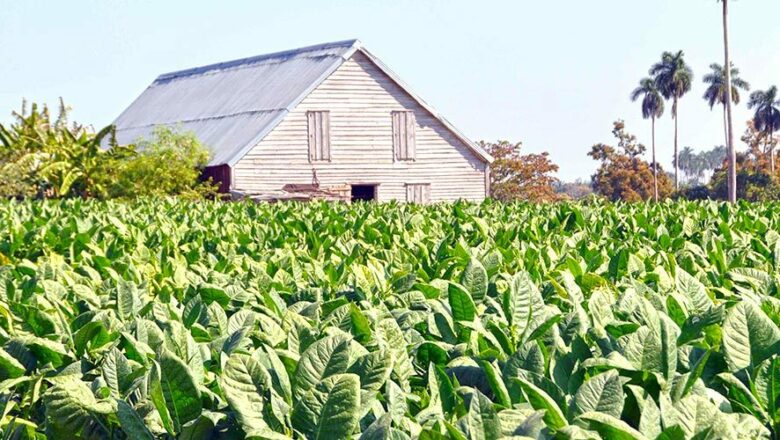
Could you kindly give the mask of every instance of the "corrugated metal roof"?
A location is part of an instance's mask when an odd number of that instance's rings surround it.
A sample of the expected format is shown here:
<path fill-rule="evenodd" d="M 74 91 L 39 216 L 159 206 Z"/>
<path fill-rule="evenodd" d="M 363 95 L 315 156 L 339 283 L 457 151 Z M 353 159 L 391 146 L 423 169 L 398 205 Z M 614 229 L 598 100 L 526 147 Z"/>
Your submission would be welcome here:
<path fill-rule="evenodd" d="M 132 143 L 143 137 L 148 138 L 157 125 L 179 126 L 194 133 L 213 152 L 209 166 L 225 164 L 233 165 L 274 128 L 305 97 L 356 51 L 360 50 L 367 55 L 387 74 L 485 161 L 492 162 L 490 155 L 459 132 L 433 109 L 412 92 L 382 63 L 361 47 L 359 40 L 347 40 L 204 66 L 160 75 L 114 122 L 117 129 L 117 141 L 121 144 Z"/>
<path fill-rule="evenodd" d="M 181 125 L 184 129 L 193 131 L 203 143 L 213 151 L 209 165 L 232 164 L 263 137 L 315 87 L 353 53 L 359 42 L 355 39 L 253 57 L 164 74 L 158 77 L 114 122 L 117 128 L 117 139 L 120 144 L 132 143 L 140 137 L 148 137 L 156 125 Z"/>

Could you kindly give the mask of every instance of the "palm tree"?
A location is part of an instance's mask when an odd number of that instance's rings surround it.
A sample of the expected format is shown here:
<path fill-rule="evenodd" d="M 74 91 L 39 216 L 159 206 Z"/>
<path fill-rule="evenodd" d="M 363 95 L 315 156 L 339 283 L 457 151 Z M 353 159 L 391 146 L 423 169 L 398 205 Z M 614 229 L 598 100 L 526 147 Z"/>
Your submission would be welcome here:
<path fill-rule="evenodd" d="M 693 73 L 690 67 L 685 63 L 683 50 L 675 53 L 663 52 L 661 61 L 653 65 L 650 70 L 650 74 L 654 77 L 655 82 L 661 94 L 667 99 L 672 99 L 672 116 L 675 122 L 674 151 L 675 173 L 674 172 L 675 188 L 679 189 L 679 169 L 677 164 L 678 150 L 678 111 L 679 99 L 691 90 L 693 79 Z"/>
<path fill-rule="evenodd" d="M 679 167 L 683 174 L 689 178 L 690 182 L 692 177 L 698 177 L 698 156 L 690 146 L 686 146 L 680 150 L 678 158 L 679 162 Z"/>
<path fill-rule="evenodd" d="M 765 153 L 769 155 L 770 174 L 774 175 L 774 156 L 771 139 L 775 131 L 780 131 L 780 97 L 778 97 L 778 88 L 772 85 L 768 90 L 764 91 L 759 90 L 752 93 L 748 103 L 748 108 L 752 109 L 755 108 L 754 119 L 754 124 L 757 130 L 763 133 L 765 137 Z"/>
<path fill-rule="evenodd" d="M 724 130 L 727 146 L 729 141 L 729 130 L 727 118 L 726 99 L 727 88 L 725 69 L 720 64 L 714 63 L 710 65 L 711 72 L 704 76 L 703 80 L 708 86 L 703 97 L 708 103 L 712 110 L 716 104 L 721 104 L 723 108 Z M 734 67 L 732 62 L 730 74 L 731 80 L 731 100 L 734 105 L 738 105 L 741 99 L 739 90 L 749 91 L 751 85 L 739 77 L 739 69 Z"/>
<path fill-rule="evenodd" d="M 728 199 L 730 203 L 736 203 L 736 154 L 734 146 L 733 137 L 732 106 L 732 95 L 729 93 L 725 93 L 725 107 L 727 124 L 726 133 L 727 141 L 726 146 L 728 153 L 728 177 L 727 181 L 728 195 Z M 724 70 L 724 84 L 732 84 L 731 73 L 731 68 L 728 31 L 728 0 L 717 0 L 722 2 L 722 20 L 724 47 L 724 66 L 729 66 L 729 68 Z"/>
<path fill-rule="evenodd" d="M 727 147 L 720 145 L 722 146 L 716 146 L 711 150 L 705 152 L 705 167 L 709 170 L 714 170 L 722 166 L 724 161 L 727 159 L 728 151 Z"/>
<path fill-rule="evenodd" d="M 642 99 L 641 107 L 643 119 L 651 119 L 652 133 L 652 160 L 653 172 L 654 194 L 654 200 L 658 202 L 658 188 L 655 137 L 655 121 L 663 115 L 664 111 L 664 100 L 653 79 L 649 78 L 640 79 L 640 85 L 631 93 L 631 100 L 636 101 L 641 95 Z"/>

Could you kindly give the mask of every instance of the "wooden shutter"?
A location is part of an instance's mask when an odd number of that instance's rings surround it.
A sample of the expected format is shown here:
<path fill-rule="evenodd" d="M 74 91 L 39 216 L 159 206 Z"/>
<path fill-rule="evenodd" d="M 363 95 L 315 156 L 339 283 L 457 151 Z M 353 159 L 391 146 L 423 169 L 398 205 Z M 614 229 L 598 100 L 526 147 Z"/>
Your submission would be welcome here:
<path fill-rule="evenodd" d="M 414 113 L 410 111 L 394 111 L 392 114 L 392 124 L 394 156 L 395 160 L 403 161 L 404 160 L 414 160 L 416 157 L 416 148 L 415 129 L 416 123 Z"/>
<path fill-rule="evenodd" d="M 425 204 L 430 203 L 430 184 L 425 183 L 423 184 L 406 184 L 406 201 L 410 203 Z"/>
<path fill-rule="evenodd" d="M 413 112 L 409 111 L 410 112 L 404 112 L 405 132 L 406 155 L 405 159 L 410 160 L 416 160 L 416 149 L 415 128 L 416 122 L 415 117 Z"/>
<path fill-rule="evenodd" d="M 394 160 L 401 160 L 401 142 L 400 137 L 401 131 L 400 129 L 401 125 L 400 121 L 401 117 L 400 112 L 393 111 L 391 114 L 392 116 L 392 126 L 393 148 Z"/>
<path fill-rule="evenodd" d="M 308 140 L 308 153 L 310 162 L 321 161 L 328 161 L 331 159 L 330 148 L 330 136 L 329 111 L 307 111 L 307 118 Z"/>

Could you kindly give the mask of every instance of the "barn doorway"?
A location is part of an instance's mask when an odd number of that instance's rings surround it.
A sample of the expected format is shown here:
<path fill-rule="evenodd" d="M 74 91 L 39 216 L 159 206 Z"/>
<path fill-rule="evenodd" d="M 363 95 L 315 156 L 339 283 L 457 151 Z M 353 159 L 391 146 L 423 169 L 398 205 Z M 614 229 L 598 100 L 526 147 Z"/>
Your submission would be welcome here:
<path fill-rule="evenodd" d="M 351 199 L 354 203 L 354 201 L 373 201 L 377 200 L 377 184 L 359 184 L 357 185 L 351 185 Z"/>

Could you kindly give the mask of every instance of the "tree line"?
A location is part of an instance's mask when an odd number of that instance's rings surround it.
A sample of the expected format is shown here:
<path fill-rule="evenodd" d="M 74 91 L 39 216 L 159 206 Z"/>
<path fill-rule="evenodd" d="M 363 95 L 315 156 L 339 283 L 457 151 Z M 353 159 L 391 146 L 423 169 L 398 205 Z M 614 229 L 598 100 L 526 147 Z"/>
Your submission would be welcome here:
<path fill-rule="evenodd" d="M 616 139 L 615 145 L 597 144 L 592 146 L 587 155 L 601 164 L 591 178 L 591 188 L 597 194 L 612 200 L 658 200 L 669 197 L 696 199 L 705 198 L 727 200 L 733 203 L 738 198 L 753 200 L 780 199 L 780 178 L 776 170 L 776 147 L 779 139 L 774 134 L 780 130 L 780 99 L 778 88 L 774 85 L 750 93 L 747 104 L 753 115 L 740 139 L 748 146 L 747 151 L 736 153 L 732 117 L 732 106 L 742 103 L 742 94 L 751 91 L 751 85 L 741 77 L 741 72 L 731 61 L 729 46 L 729 0 L 719 0 L 722 10 L 722 22 L 724 61 L 710 64 L 709 70 L 702 78 L 706 88 L 703 98 L 712 110 L 717 106 L 722 109 L 723 117 L 724 144 L 708 151 L 694 152 L 691 147 L 679 148 L 679 107 L 694 85 L 694 71 L 687 62 L 683 51 L 667 51 L 662 53 L 660 59 L 651 65 L 646 76 L 630 94 L 630 100 L 639 103 L 642 116 L 651 123 L 650 163 L 641 158 L 647 148 L 628 132 L 623 120 L 614 121 L 612 133 Z M 535 182 L 533 190 L 525 193 L 515 185 L 508 191 L 502 180 L 496 178 L 493 186 L 498 192 L 493 196 L 502 199 L 518 198 L 541 201 L 556 200 L 564 194 L 577 198 L 587 196 L 580 184 L 564 184 L 554 179 Z M 674 123 L 673 172 L 666 173 L 657 161 L 656 124 L 668 112 Z M 493 164 L 492 169 L 506 167 L 506 159 Z M 557 169 L 555 164 L 541 168 L 549 173 Z M 550 184 L 546 191 L 539 190 L 539 182 Z M 518 152 L 509 158 L 522 163 L 521 156 Z M 490 152 L 501 143 L 486 144 Z M 701 182 L 709 172 L 709 183 Z M 681 174 L 688 178 L 684 183 Z M 507 176 L 504 172 L 495 176 Z"/>
<path fill-rule="evenodd" d="M 141 196 L 162 196 L 201 197 L 213 195 L 216 187 L 200 180 L 200 169 L 208 162 L 209 152 L 193 134 L 166 127 L 157 127 L 150 139 L 138 139 L 133 145 L 116 145 L 113 126 L 108 126 L 96 132 L 88 126 L 69 121 L 69 108 L 60 100 L 58 116 L 54 117 L 47 106 L 22 104 L 21 111 L 13 113 L 14 121 L 7 125 L 0 124 L 0 198 L 28 199 L 33 198 L 133 198 Z"/>
<path fill-rule="evenodd" d="M 777 87 L 773 85 L 764 90 L 756 90 L 751 92 L 746 106 L 754 112 L 742 139 L 749 147 L 748 151 L 740 154 L 735 151 L 731 108 L 742 101 L 742 94 L 751 90 L 750 84 L 740 76 L 740 71 L 730 60 L 728 41 L 728 0 L 721 0 L 724 43 L 724 64 L 712 63 L 707 74 L 702 79 L 707 86 L 703 98 L 712 110 L 719 105 L 723 111 L 724 146 L 696 154 L 690 147 L 679 150 L 679 107 L 692 88 L 694 81 L 693 69 L 686 63 L 684 51 L 663 52 L 659 61 L 651 65 L 648 76 L 641 79 L 629 96 L 633 102 L 639 101 L 642 117 L 651 122 L 651 158 L 652 190 L 648 191 L 644 177 L 625 175 L 633 172 L 641 175 L 645 166 L 636 151 L 645 149 L 640 143 L 625 149 L 625 124 L 621 121 L 615 122 L 619 148 L 610 150 L 608 155 L 603 145 L 594 145 L 588 155 L 602 163 L 593 177 L 593 189 L 597 193 L 615 200 L 658 199 L 673 195 L 690 198 L 718 198 L 734 202 L 739 197 L 753 200 L 780 197 L 776 189 L 778 178 L 775 167 L 777 138 L 773 135 L 780 130 L 780 98 Z M 664 173 L 656 159 L 656 125 L 668 109 L 674 124 L 672 188 L 665 184 L 669 176 Z M 681 188 L 680 169 L 697 184 L 685 189 Z M 700 180 L 708 170 L 713 172 L 709 184 L 702 185 Z"/>

